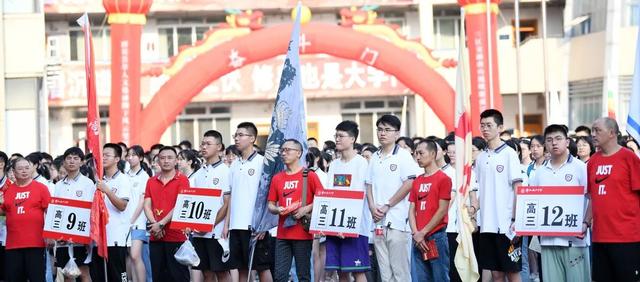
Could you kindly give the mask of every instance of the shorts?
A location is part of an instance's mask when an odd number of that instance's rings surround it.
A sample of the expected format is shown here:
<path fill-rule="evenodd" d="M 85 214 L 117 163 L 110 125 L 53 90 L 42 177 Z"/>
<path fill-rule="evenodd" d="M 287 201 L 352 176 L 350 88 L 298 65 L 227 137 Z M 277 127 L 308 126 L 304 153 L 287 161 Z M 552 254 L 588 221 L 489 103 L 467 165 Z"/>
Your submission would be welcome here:
<path fill-rule="evenodd" d="M 248 270 L 251 248 L 251 231 L 245 230 L 231 230 L 229 239 L 231 256 L 228 262 L 230 269 Z M 274 247 L 269 242 L 270 235 L 267 231 L 263 240 L 257 241 L 254 252 L 252 270 L 262 271 L 270 269 L 273 262 L 273 251 Z"/>
<path fill-rule="evenodd" d="M 5 250 L 5 264 L 3 265 L 5 273 L 5 281 L 45 281 L 46 257 L 44 248 L 19 248 L 13 249 Z"/>
<path fill-rule="evenodd" d="M 209 238 L 192 238 L 191 241 L 195 249 L 197 254 L 200 259 L 200 264 L 192 269 L 198 269 L 196 270 L 206 271 L 221 272 L 230 270 L 229 266 L 228 261 L 222 263 L 222 257 L 224 253 L 222 248 L 217 239 Z"/>
<path fill-rule="evenodd" d="M 522 267 L 522 247 L 521 249 L 522 240 L 518 240 L 517 244 L 512 244 L 510 240 L 504 234 L 488 233 L 480 233 L 479 240 L 479 255 L 478 260 L 481 269 L 511 273 L 520 272 Z"/>
<path fill-rule="evenodd" d="M 326 236 L 326 260 L 325 269 L 328 271 L 336 270 L 342 272 L 365 272 L 370 270 L 369 248 L 368 237 L 360 235 L 356 238 L 348 238 L 340 239 L 339 237 L 331 236 Z"/>
<path fill-rule="evenodd" d="M 148 243 L 149 241 L 149 235 L 148 235 L 146 230 L 140 229 L 132 229 L 131 232 L 131 240 L 137 240 L 145 242 L 143 243 Z"/>
<path fill-rule="evenodd" d="M 592 263 L 593 269 L 593 281 L 640 281 L 640 252 L 640 242 L 632 242 L 630 243 L 593 243 L 593 259 Z"/>
<path fill-rule="evenodd" d="M 57 267 L 64 268 L 68 262 L 70 258 L 69 253 L 68 246 L 57 247 L 55 259 L 55 266 Z M 87 259 L 88 252 L 86 246 L 73 246 L 73 254 L 75 262 L 77 266 L 90 265 L 83 262 Z"/>

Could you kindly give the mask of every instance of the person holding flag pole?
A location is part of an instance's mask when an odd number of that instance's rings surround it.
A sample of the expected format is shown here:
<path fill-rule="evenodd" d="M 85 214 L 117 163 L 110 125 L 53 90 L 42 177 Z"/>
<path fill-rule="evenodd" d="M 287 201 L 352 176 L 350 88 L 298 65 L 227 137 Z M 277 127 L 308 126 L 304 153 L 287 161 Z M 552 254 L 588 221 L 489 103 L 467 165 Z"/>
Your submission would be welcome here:
<path fill-rule="evenodd" d="M 299 55 L 300 21 L 302 5 L 299 1 L 296 7 L 296 16 L 288 46 L 285 60 L 274 108 L 264 161 L 261 171 L 260 181 L 255 200 L 255 209 L 252 216 L 251 228 L 254 235 L 251 241 L 249 266 L 250 270 L 253 263 L 253 253 L 258 250 L 259 240 L 262 236 L 257 234 L 263 234 L 277 225 L 278 216 L 268 212 L 267 201 L 271 179 L 276 173 L 284 170 L 284 164 L 279 153 L 281 145 L 288 139 L 296 139 L 302 146 L 302 155 L 306 155 L 307 147 L 307 141 L 305 114 L 302 90 Z M 238 197 L 237 188 L 232 185 L 231 192 L 231 203 L 230 207 L 232 222 L 234 215 L 234 197 Z M 237 163 L 243 163 L 237 160 L 232 167 L 232 173 Z M 238 146 L 238 137 L 236 137 L 236 146 Z M 233 179 L 240 176 L 233 175 Z"/>

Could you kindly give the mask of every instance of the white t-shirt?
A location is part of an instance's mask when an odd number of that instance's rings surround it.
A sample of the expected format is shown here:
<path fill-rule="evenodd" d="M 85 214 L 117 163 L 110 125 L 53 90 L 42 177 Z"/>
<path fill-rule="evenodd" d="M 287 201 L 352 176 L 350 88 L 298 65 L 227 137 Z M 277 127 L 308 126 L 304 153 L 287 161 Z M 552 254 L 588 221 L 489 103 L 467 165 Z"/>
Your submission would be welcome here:
<path fill-rule="evenodd" d="M 132 189 L 131 196 L 129 200 L 128 206 L 131 206 L 131 220 L 133 229 L 146 230 L 146 217 L 143 210 L 140 214 L 136 219 L 133 219 L 134 213 L 141 201 L 143 201 L 146 187 L 147 180 L 149 179 L 149 175 L 144 171 L 141 167 L 137 172 L 130 171 L 126 174 L 129 176 Z"/>
<path fill-rule="evenodd" d="M 240 158 L 233 162 L 230 168 L 231 172 L 231 184 L 230 215 L 229 230 L 249 230 L 253 218 L 256 199 L 262 173 L 264 157 L 254 151 L 246 161 Z"/>
<path fill-rule="evenodd" d="M 222 160 L 220 160 L 213 164 L 206 165 L 199 169 L 194 176 L 194 182 L 191 187 L 198 188 L 214 188 L 221 189 L 223 194 L 219 199 L 221 207 L 223 204 L 223 196 L 225 195 L 229 195 L 230 191 L 230 181 L 231 175 L 230 168 L 225 165 Z M 203 235 L 195 234 L 197 233 L 192 234 L 193 237 L 210 238 L 214 237 L 219 238 L 223 230 L 225 222 L 224 219 L 215 226 L 212 232 L 208 232 Z M 214 221 L 218 214 L 212 214 Z"/>
<path fill-rule="evenodd" d="M 55 184 L 48 180 L 44 177 L 43 176 L 38 174 L 37 176 L 32 179 L 43 184 L 48 188 L 50 195 L 53 195 L 55 191 Z"/>
<path fill-rule="evenodd" d="M 456 177 L 456 173 L 454 168 L 449 164 L 447 164 L 440 169 L 451 179 L 452 186 L 451 191 L 452 196 L 450 202 L 450 207 L 448 210 L 448 221 L 447 225 L 446 232 L 451 233 L 457 233 L 458 231 L 457 225 L 458 217 L 458 211 L 457 213 L 458 206 L 457 202 L 455 198 L 458 194 L 457 192 Z"/>
<path fill-rule="evenodd" d="M 355 155 L 349 162 L 345 162 L 341 159 L 334 160 L 331 164 L 329 169 L 328 176 L 331 182 L 329 186 L 325 189 L 347 190 L 354 191 L 364 191 L 366 196 L 366 189 L 365 180 L 367 173 L 368 164 L 365 158 L 359 155 Z M 372 225 L 372 218 L 368 207 L 367 198 L 365 197 L 363 202 L 362 211 L 362 220 L 360 226 L 359 234 L 363 236 L 370 236 Z M 336 181 L 338 175 L 350 177 L 351 181 L 347 187 L 339 184 Z"/>
<path fill-rule="evenodd" d="M 479 188 L 481 192 L 479 198 L 480 206 L 481 228 L 480 233 L 491 233 L 506 234 L 510 228 L 513 211 L 513 202 L 515 194 L 512 184 L 522 181 L 522 172 L 520 162 L 516 152 L 505 143 L 503 143 L 494 150 L 487 149 L 480 153 L 476 160 L 475 171 Z"/>
<path fill-rule="evenodd" d="M 59 181 L 55 184 L 54 193 L 51 195 L 54 197 L 84 201 L 92 202 L 94 194 L 96 190 L 95 184 L 87 177 L 79 173 L 76 177 L 72 179 L 66 177 Z"/>
<path fill-rule="evenodd" d="M 106 229 L 108 246 L 128 246 L 131 239 L 129 235 L 130 227 L 131 226 L 130 221 L 132 211 L 135 207 L 128 203 L 124 211 L 120 211 L 114 206 L 106 195 L 104 195 L 104 199 L 109 215 L 109 220 Z M 130 201 L 132 197 L 131 179 L 127 176 L 119 171 L 118 170 L 111 179 L 105 175 L 103 181 L 115 194 L 119 198 Z"/>
<path fill-rule="evenodd" d="M 587 174 L 587 167 L 585 163 L 569 155 L 567 161 L 558 168 L 554 169 L 551 164 L 550 160 L 545 161 L 541 166 L 536 169 L 536 172 L 529 181 L 531 186 L 580 186 L 584 187 L 585 194 L 587 191 L 587 185 L 588 181 Z M 540 244 L 543 246 L 570 246 L 583 247 L 588 246 L 590 241 L 589 234 L 583 239 L 575 237 L 560 237 L 540 236 Z M 587 203 L 585 200 L 585 209 Z"/>
<path fill-rule="evenodd" d="M 400 149 L 399 145 L 395 145 L 392 153 L 385 156 L 382 155 L 382 149 L 373 154 L 368 165 L 366 183 L 372 185 L 373 198 L 375 202 L 376 206 L 382 206 L 388 203 L 393 196 L 401 187 L 404 181 L 415 178 L 421 171 L 421 170 L 408 151 Z M 381 224 L 393 229 L 407 232 L 411 229 L 408 224 L 408 217 L 409 205 L 408 194 L 405 198 L 389 209 Z"/>
<path fill-rule="evenodd" d="M 327 173 L 318 168 L 313 168 L 310 170 L 313 170 L 315 172 L 319 179 L 323 187 L 329 187 L 330 183 Z"/>

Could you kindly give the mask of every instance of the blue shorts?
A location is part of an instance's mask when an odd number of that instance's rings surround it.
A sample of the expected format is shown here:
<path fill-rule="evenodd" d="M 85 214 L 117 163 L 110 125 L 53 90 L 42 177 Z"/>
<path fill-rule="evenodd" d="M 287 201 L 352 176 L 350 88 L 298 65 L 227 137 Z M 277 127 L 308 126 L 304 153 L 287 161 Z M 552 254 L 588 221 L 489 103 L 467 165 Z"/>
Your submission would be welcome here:
<path fill-rule="evenodd" d="M 131 232 L 131 239 L 134 240 L 139 240 L 145 242 L 143 243 L 148 243 L 149 241 L 149 236 L 147 235 L 147 231 L 142 229 L 132 229 Z"/>
<path fill-rule="evenodd" d="M 329 271 L 336 270 L 342 272 L 365 272 L 370 270 L 368 237 L 360 235 L 358 238 L 348 238 L 340 239 L 339 237 L 329 236 L 326 237 L 326 260 L 325 269 Z"/>

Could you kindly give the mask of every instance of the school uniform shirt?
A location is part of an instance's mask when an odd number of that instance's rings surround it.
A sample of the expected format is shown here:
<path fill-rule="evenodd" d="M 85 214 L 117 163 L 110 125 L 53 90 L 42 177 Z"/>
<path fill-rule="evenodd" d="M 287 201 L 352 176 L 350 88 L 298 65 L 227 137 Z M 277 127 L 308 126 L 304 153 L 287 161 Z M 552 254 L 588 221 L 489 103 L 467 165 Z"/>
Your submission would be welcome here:
<path fill-rule="evenodd" d="M 366 194 L 366 190 L 365 179 L 367 174 L 368 164 L 365 158 L 359 155 L 355 155 L 350 161 L 346 162 L 341 159 L 334 160 L 331 164 L 328 174 L 331 183 L 326 189 L 344 190 L 353 191 L 361 191 L 365 192 L 365 195 L 362 208 L 362 220 L 360 226 L 359 235 L 364 236 L 370 236 L 373 225 L 372 224 L 373 220 L 369 209 Z"/>
<path fill-rule="evenodd" d="M 373 154 L 368 166 L 366 183 L 372 186 L 373 199 L 374 199 L 376 206 L 382 206 L 388 203 L 393 196 L 401 187 L 405 180 L 415 179 L 416 175 L 421 173 L 421 170 L 410 154 L 407 150 L 403 150 L 396 144 L 394 148 L 390 154 L 382 156 L 382 149 Z M 407 196 L 394 206 L 390 207 L 383 220 L 380 224 L 396 230 L 409 232 L 408 217 L 409 205 Z"/>
<path fill-rule="evenodd" d="M 438 209 L 440 200 L 451 200 L 451 179 L 443 171 L 439 170 L 432 175 L 428 176 L 423 175 L 419 176 L 414 180 L 410 194 L 409 201 L 414 204 L 415 208 L 416 227 L 418 231 L 424 228 L 434 216 Z M 446 213 L 443 218 L 426 236 L 429 236 L 447 226 L 448 216 Z"/>
<path fill-rule="evenodd" d="M 222 190 L 222 194 L 219 198 L 220 207 L 222 207 L 224 200 L 224 195 L 229 195 L 230 191 L 230 177 L 231 173 L 229 167 L 227 167 L 221 159 L 217 162 L 212 164 L 205 165 L 196 172 L 193 177 L 192 188 L 214 189 L 218 189 Z M 211 230 L 200 230 L 203 231 L 210 231 L 203 235 L 195 234 L 197 233 L 192 234 L 193 237 L 210 238 L 220 238 L 226 221 L 223 219 Z M 212 220 L 215 220 L 217 213 L 212 213 Z"/>
<path fill-rule="evenodd" d="M 111 177 L 103 176 L 103 181 L 109 189 L 114 192 L 115 196 L 119 198 L 127 201 L 127 205 L 124 211 L 121 211 L 114 206 L 105 193 L 104 198 L 105 205 L 109 214 L 109 219 L 106 226 L 107 242 L 107 247 L 112 247 L 116 246 L 120 247 L 124 247 L 128 246 L 131 239 L 129 234 L 131 225 L 130 220 L 133 208 L 129 201 L 132 199 L 132 192 L 131 181 L 129 177 L 119 171 L 118 171 Z"/>
<path fill-rule="evenodd" d="M 457 208 L 458 210 L 458 205 L 455 196 L 457 194 L 456 177 L 456 173 L 454 168 L 449 164 L 447 164 L 441 168 L 441 171 L 445 173 L 446 176 L 450 178 L 451 182 L 451 192 L 452 196 L 450 200 L 450 206 L 447 213 L 448 219 L 446 231 L 448 233 L 457 233 L 458 231 L 457 223 L 458 219 Z"/>
<path fill-rule="evenodd" d="M 276 202 L 278 207 L 288 207 L 293 204 L 302 204 L 303 182 L 303 169 L 298 172 L 290 175 L 283 171 L 276 174 L 272 179 L 268 196 L 268 201 Z M 299 223 L 290 227 L 284 227 L 285 218 L 291 215 L 279 215 L 277 234 L 277 239 L 296 240 L 312 240 L 313 236 L 304 230 L 303 226 Z M 309 171 L 307 177 L 307 184 L 306 205 L 312 204 L 315 193 L 323 188 L 319 179 L 313 171 Z"/>
<path fill-rule="evenodd" d="M 131 187 L 132 189 L 131 198 L 129 201 L 128 205 L 131 205 L 131 216 L 130 221 L 132 224 L 133 229 L 146 230 L 146 217 L 143 210 L 137 218 L 133 219 L 134 212 L 143 200 L 144 195 L 147 181 L 149 179 L 149 175 L 144 171 L 145 170 L 141 168 L 136 172 L 129 170 L 127 175 L 130 179 Z"/>
<path fill-rule="evenodd" d="M 44 177 L 43 176 L 38 174 L 37 176 L 32 179 L 45 185 L 49 191 L 49 194 L 52 195 L 54 194 L 55 186 L 52 182 L 48 180 Z"/>
<path fill-rule="evenodd" d="M 48 207 L 50 200 L 50 196 L 48 188 L 42 183 L 35 181 L 31 181 L 28 185 L 21 187 L 16 184 L 9 184 L 4 193 L 4 202 L 1 206 L 6 215 L 7 235 L 6 250 L 22 248 L 42 248 L 46 246 L 43 237 L 43 232 L 45 213 Z"/>
<path fill-rule="evenodd" d="M 92 202 L 94 194 L 96 189 L 96 185 L 87 177 L 79 173 L 75 178 L 65 177 L 61 180 L 56 183 L 55 186 L 53 197 L 75 200 L 90 202 Z"/>
<path fill-rule="evenodd" d="M 254 150 L 247 160 L 240 158 L 233 162 L 231 166 L 231 201 L 229 230 L 250 230 L 254 214 L 256 198 L 261 179 L 264 157 Z"/>
<path fill-rule="evenodd" d="M 586 194 L 587 190 L 587 166 L 581 161 L 569 155 L 564 164 L 557 168 L 553 167 L 550 160 L 545 161 L 541 166 L 536 169 L 536 173 L 529 180 L 530 186 L 582 186 Z M 589 245 L 589 233 L 585 238 L 581 239 L 574 237 L 562 237 L 540 236 L 540 244 L 543 246 L 562 246 L 566 247 L 570 246 L 583 247 Z M 579 222 L 578 224 L 583 224 Z M 586 200 L 585 207 L 586 209 Z"/>
<path fill-rule="evenodd" d="M 630 149 L 622 148 L 611 156 L 603 156 L 601 152 L 595 153 L 590 159 L 587 165 L 588 179 L 588 191 L 591 197 L 593 216 L 592 230 L 593 234 L 593 242 L 606 243 L 640 242 L 640 172 L 640 160 Z"/>
<path fill-rule="evenodd" d="M 158 221 L 162 220 L 175 206 L 177 196 L 182 189 L 189 189 L 189 181 L 186 176 L 178 172 L 176 172 L 175 176 L 165 184 L 163 184 L 158 175 L 151 177 L 147 182 L 145 192 L 145 199 L 150 199 L 152 212 L 155 220 Z M 184 242 L 186 238 L 182 231 L 173 229 L 169 226 L 165 226 L 165 235 L 160 239 L 156 238 L 151 234 L 151 241 L 162 242 Z"/>
<path fill-rule="evenodd" d="M 504 142 L 494 150 L 486 149 L 478 155 L 475 165 L 475 172 L 479 189 L 481 193 L 479 194 L 481 225 L 480 233 L 489 233 L 506 234 L 510 228 L 514 205 L 513 202 L 515 196 L 515 192 L 512 185 L 517 182 L 521 182 L 523 173 L 521 170 L 520 161 L 515 151 Z"/>

